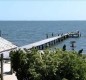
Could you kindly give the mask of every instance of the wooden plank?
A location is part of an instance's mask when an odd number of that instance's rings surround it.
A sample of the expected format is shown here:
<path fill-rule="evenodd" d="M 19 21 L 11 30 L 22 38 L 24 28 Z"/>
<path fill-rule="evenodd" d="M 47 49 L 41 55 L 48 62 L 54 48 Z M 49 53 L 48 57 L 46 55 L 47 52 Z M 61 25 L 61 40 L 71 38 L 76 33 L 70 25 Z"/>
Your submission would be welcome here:
<path fill-rule="evenodd" d="M 71 37 L 71 35 L 76 36 L 74 35 L 79 35 L 79 33 L 77 32 L 69 32 L 71 33 L 61 34 L 63 35 L 58 35 L 58 36 L 46 39 L 40 41 L 30 44 L 20 47 L 18 48 L 22 49 L 26 48 L 27 49 L 31 49 L 33 47 L 37 47 L 38 46 L 39 47 L 45 44 L 53 41 L 59 39 L 63 40 L 61 41 L 66 40 L 62 38 L 66 37 L 69 38 L 67 36 Z"/>
<path fill-rule="evenodd" d="M 67 33 L 65 34 L 61 36 L 61 35 L 54 37 L 42 40 L 31 44 L 29 44 L 18 48 L 24 49 L 23 48 L 29 49 L 33 47 L 39 46 L 50 42 L 62 37 L 63 36 L 65 36 L 69 34 Z"/>

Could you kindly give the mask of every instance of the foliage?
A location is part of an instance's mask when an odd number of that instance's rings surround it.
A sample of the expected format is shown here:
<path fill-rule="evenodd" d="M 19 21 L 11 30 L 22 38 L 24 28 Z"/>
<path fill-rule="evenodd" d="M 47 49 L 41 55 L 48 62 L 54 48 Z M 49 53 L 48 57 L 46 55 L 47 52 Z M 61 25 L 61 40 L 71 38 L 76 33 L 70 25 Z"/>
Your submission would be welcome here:
<path fill-rule="evenodd" d="M 85 57 L 78 55 L 78 53 L 77 52 L 73 52 L 63 51 L 59 49 L 53 50 L 55 51 L 46 50 L 42 52 L 37 50 L 33 48 L 32 50 L 22 50 L 24 51 L 20 50 L 13 51 L 9 52 L 11 53 L 11 57 L 12 65 L 13 68 L 16 73 L 16 75 L 18 79 L 19 80 L 86 80 L 86 57 Z"/>

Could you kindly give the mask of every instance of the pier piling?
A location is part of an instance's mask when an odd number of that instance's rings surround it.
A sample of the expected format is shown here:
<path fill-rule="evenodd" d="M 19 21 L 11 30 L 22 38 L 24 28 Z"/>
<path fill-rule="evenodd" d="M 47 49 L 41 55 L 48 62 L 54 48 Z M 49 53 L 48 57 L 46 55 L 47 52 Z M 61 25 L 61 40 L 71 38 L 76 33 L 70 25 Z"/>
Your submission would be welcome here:
<path fill-rule="evenodd" d="M 60 35 L 58 35 L 55 37 L 48 38 L 48 34 L 46 34 L 46 37 L 47 39 L 42 40 L 31 44 L 20 47 L 21 48 L 32 49 L 30 48 L 35 47 L 40 50 L 41 48 L 42 50 L 54 45 L 67 39 L 68 38 L 77 38 L 81 36 L 81 33 L 77 31 L 78 32 L 72 32 L 64 34 L 63 33 Z M 52 34 L 52 36 L 53 36 L 53 35 Z"/>

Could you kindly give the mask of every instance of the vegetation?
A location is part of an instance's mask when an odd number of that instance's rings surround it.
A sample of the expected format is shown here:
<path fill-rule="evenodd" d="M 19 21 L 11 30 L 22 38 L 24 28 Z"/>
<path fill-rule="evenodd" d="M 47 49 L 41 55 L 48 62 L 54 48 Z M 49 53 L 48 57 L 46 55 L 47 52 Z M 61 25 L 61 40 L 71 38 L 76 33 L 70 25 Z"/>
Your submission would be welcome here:
<path fill-rule="evenodd" d="M 18 80 L 86 80 L 86 58 L 84 56 L 80 55 L 76 52 L 62 51 L 64 50 L 57 49 L 53 51 L 48 50 L 44 50 L 46 51 L 41 52 L 35 49 L 31 49 L 33 50 L 23 50 L 25 51 L 19 50 L 15 51 L 11 51 L 11 56 L 12 66 L 15 72 L 16 72 L 16 77 L 17 75 Z"/>

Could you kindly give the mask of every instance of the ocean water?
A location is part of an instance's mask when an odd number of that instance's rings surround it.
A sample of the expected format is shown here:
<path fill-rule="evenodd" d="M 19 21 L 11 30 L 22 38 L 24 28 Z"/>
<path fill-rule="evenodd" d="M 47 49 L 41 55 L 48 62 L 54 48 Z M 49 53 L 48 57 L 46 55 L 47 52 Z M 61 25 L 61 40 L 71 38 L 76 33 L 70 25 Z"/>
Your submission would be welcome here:
<path fill-rule="evenodd" d="M 83 52 L 86 53 L 86 21 L 0 21 L 0 28 L 2 35 L 2 37 L 12 42 L 16 45 L 18 46 L 22 46 L 28 44 L 38 41 L 43 40 L 41 39 L 46 39 L 46 34 L 50 35 L 48 36 L 51 37 L 52 32 L 54 35 L 55 36 L 62 33 L 72 32 L 78 30 L 81 32 L 82 36 L 79 38 L 74 38 L 68 39 L 54 46 L 52 46 L 52 48 L 59 47 L 57 48 L 62 48 L 63 45 L 66 44 L 68 50 L 72 50 L 71 49 L 70 45 L 71 47 L 70 41 L 76 41 L 75 46 L 76 46 L 75 49 L 77 51 L 81 49 L 83 49 Z"/>

